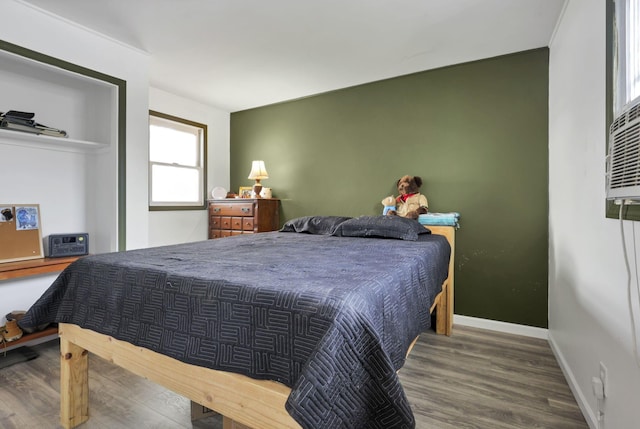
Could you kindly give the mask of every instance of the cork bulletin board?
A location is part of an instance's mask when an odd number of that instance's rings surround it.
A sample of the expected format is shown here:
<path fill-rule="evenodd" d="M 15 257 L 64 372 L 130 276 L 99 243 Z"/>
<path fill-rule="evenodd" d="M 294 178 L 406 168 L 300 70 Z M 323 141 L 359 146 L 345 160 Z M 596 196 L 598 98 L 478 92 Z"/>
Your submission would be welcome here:
<path fill-rule="evenodd" d="M 40 216 L 40 209 L 38 204 L 0 204 L 0 263 L 32 259 L 43 258 L 43 251 Z"/>

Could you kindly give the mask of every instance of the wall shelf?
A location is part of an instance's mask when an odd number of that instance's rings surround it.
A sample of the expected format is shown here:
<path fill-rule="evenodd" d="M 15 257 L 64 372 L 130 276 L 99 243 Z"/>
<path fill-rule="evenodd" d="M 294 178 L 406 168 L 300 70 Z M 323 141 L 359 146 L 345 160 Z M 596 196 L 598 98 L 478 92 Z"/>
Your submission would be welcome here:
<path fill-rule="evenodd" d="M 45 342 L 54 339 L 58 337 L 58 326 L 52 326 L 40 331 L 29 334 L 24 334 L 20 339 L 13 341 L 0 344 L 0 359 L 2 359 L 1 353 L 7 351 L 23 346 L 34 345 L 37 343 Z"/>
<path fill-rule="evenodd" d="M 101 150 L 105 150 L 109 148 L 108 144 L 89 141 L 35 134 L 24 132 L 0 129 L 0 144 L 5 144 L 42 149 L 72 152 L 93 152 Z"/>

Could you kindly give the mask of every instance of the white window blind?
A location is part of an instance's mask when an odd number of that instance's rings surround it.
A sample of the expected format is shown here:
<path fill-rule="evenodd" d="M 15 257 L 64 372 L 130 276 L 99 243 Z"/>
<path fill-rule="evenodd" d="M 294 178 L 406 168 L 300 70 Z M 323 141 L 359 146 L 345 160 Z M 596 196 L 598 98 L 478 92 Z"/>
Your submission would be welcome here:
<path fill-rule="evenodd" d="M 615 53 L 615 73 L 614 112 L 616 116 L 630 107 L 640 101 L 640 0 L 615 0 L 615 42 L 616 46 Z"/>

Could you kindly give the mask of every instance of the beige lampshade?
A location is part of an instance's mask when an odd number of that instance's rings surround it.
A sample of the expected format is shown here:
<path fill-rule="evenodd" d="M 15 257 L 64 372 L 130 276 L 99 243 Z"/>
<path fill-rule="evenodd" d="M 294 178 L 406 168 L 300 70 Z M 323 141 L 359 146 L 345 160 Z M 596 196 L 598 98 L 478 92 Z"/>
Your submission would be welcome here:
<path fill-rule="evenodd" d="M 266 169 L 264 161 L 260 160 L 252 160 L 252 166 L 250 174 L 249 173 L 248 179 L 252 179 L 258 181 L 264 179 L 268 179 L 268 173 Z"/>

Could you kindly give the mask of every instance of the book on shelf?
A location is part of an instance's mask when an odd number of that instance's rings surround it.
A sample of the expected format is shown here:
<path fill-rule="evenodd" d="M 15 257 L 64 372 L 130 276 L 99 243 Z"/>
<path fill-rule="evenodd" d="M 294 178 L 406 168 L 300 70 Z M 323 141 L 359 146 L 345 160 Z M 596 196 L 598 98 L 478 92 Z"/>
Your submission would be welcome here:
<path fill-rule="evenodd" d="M 32 119 L 28 119 L 9 117 L 3 117 L 7 122 L 24 125 L 29 126 L 33 126 L 37 123 Z"/>
<path fill-rule="evenodd" d="M 12 110 L 0 115 L 6 118 L 9 118 L 25 120 L 33 120 L 35 113 L 31 112 L 24 112 Z"/>
<path fill-rule="evenodd" d="M 54 128 L 38 123 L 33 120 L 34 114 L 27 112 L 10 111 L 0 115 L 0 128 L 2 128 L 17 131 L 26 132 L 34 134 L 39 134 L 56 137 L 67 137 L 66 131 Z"/>
<path fill-rule="evenodd" d="M 34 126 L 25 125 L 17 123 L 10 122 L 3 119 L 0 123 L 0 128 L 10 129 L 12 130 L 28 132 L 36 134 L 40 133 L 39 132 Z"/>

